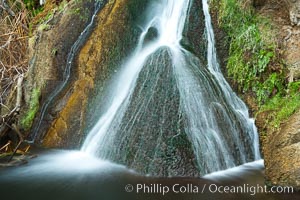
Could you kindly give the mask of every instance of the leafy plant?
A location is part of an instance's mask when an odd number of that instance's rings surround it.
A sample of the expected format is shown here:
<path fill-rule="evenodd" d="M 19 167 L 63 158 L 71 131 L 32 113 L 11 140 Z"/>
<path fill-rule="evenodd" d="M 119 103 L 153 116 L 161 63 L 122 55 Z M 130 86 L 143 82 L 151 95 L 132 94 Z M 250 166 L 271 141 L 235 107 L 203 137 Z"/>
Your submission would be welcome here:
<path fill-rule="evenodd" d="M 289 83 L 288 88 L 290 94 L 292 94 L 292 95 L 300 92 L 300 81 L 296 81 L 298 82 L 293 82 Z"/>
<path fill-rule="evenodd" d="M 279 95 L 279 94 L 270 99 L 266 104 L 261 107 L 260 112 L 269 111 L 271 120 L 269 120 L 269 127 L 271 127 L 275 129 L 279 128 L 280 124 L 286 120 L 296 111 L 300 108 L 300 94 L 299 92 L 293 94 L 289 96 L 283 96 Z"/>
<path fill-rule="evenodd" d="M 280 95 L 283 95 L 284 91 L 284 84 L 282 74 L 275 73 L 271 73 L 273 74 L 270 74 L 267 80 L 262 83 L 259 82 L 256 86 L 257 87 L 253 88 L 256 93 L 257 98 L 258 102 L 259 103 L 261 104 L 267 101 L 268 99 L 268 98 L 272 97 L 272 93 Z"/>
<path fill-rule="evenodd" d="M 257 23 L 266 19 L 259 18 L 258 19 L 250 8 L 243 7 L 240 0 L 222 0 L 218 2 L 220 10 L 218 18 L 221 26 L 227 33 L 230 41 L 230 49 L 227 67 L 229 76 L 231 76 L 239 86 L 239 89 L 244 92 L 259 87 L 262 75 L 266 72 L 271 61 L 275 60 L 275 45 L 269 41 L 265 41 Z M 265 29 L 270 28 L 265 25 Z"/>
<path fill-rule="evenodd" d="M 39 1 L 33 0 L 24 0 L 24 4 L 25 4 L 27 9 L 30 11 L 31 11 L 32 15 L 35 16 L 41 12 L 43 11 L 43 6 L 40 6 L 38 2 Z"/>

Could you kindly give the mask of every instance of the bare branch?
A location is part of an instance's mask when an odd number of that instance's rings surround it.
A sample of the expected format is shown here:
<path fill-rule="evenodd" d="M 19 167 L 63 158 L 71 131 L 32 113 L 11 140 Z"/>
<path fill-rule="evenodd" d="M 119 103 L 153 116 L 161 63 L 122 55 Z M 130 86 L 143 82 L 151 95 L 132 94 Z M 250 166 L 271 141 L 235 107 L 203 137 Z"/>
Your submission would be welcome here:
<path fill-rule="evenodd" d="M 18 77 L 17 88 L 17 93 L 16 102 L 16 106 L 17 110 L 19 110 L 21 106 L 22 92 L 22 87 L 23 77 L 24 79 L 23 75 L 21 75 Z"/>
<path fill-rule="evenodd" d="M 3 49 L 7 47 L 10 43 L 12 39 L 12 37 L 10 34 L 9 38 L 4 45 L 0 46 L 0 49 Z"/>

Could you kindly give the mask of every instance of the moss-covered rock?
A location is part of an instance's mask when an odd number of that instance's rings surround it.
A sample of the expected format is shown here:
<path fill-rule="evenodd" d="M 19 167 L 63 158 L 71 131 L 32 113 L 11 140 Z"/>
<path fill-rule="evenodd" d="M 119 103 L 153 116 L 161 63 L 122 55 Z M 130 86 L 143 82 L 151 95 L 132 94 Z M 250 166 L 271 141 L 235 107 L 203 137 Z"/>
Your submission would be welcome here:
<path fill-rule="evenodd" d="M 64 73 L 66 69 L 68 55 L 71 48 L 74 43 L 80 35 L 84 28 L 90 20 L 94 7 L 94 3 L 91 1 L 73 1 L 68 4 L 65 2 L 58 7 L 56 7 L 51 4 L 47 4 L 43 12 L 38 15 L 32 22 L 34 26 L 37 26 L 32 36 L 29 40 L 29 70 L 26 78 L 24 90 L 24 97 L 25 105 L 22 109 L 20 119 L 20 128 L 26 130 L 30 129 L 33 123 L 35 128 L 41 116 L 41 109 L 45 103 L 54 92 L 59 85 L 64 82 L 65 77 Z M 38 132 L 41 135 L 49 128 L 47 124 L 51 121 L 55 114 L 49 104 L 49 111 L 48 109 Z M 63 99 L 57 103 L 63 104 L 64 99 Z M 76 79 L 76 75 L 69 80 Z M 74 10 L 78 10 L 78 12 L 74 14 Z M 83 18 L 82 16 L 88 16 L 87 18 Z M 37 91 L 39 91 L 37 96 Z"/>
<path fill-rule="evenodd" d="M 287 11 L 292 4 L 287 4 L 288 0 L 273 1 L 269 0 L 255 0 L 246 2 L 238 0 L 228 0 L 224 1 L 213 1 L 214 11 L 218 17 L 214 17 L 214 25 L 223 29 L 227 34 L 229 40 L 225 40 L 230 46 L 227 65 L 228 77 L 231 83 L 238 83 L 238 90 L 236 90 L 244 99 L 249 106 L 256 119 L 256 124 L 260 133 L 260 141 L 262 153 L 265 159 L 266 173 L 266 178 L 270 184 L 277 185 L 287 185 L 299 188 L 299 134 L 299 125 L 298 121 L 300 104 L 299 83 L 295 70 L 297 71 L 297 64 L 293 65 L 299 58 L 299 47 L 300 41 L 296 34 L 299 28 L 290 26 L 289 14 Z M 261 64 L 264 64 L 261 72 L 252 70 Z M 225 41 L 218 40 L 219 44 Z"/>
<path fill-rule="evenodd" d="M 29 108 L 22 118 L 21 117 L 20 126 L 26 131 L 28 131 L 31 127 L 37 112 L 38 112 L 39 108 L 40 92 L 41 94 L 40 89 L 35 88 L 32 92 L 30 97 L 29 104 Z"/>

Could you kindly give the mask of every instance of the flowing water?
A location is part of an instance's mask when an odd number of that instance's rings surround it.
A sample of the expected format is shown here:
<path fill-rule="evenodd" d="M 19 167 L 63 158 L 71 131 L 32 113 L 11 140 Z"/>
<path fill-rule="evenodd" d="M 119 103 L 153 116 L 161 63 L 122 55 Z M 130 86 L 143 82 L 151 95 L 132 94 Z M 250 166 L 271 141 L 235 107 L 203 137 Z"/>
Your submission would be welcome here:
<path fill-rule="evenodd" d="M 74 200 L 99 199 L 144 199 L 191 199 L 255 199 L 268 200 L 299 199 L 299 193 L 289 194 L 283 194 L 257 193 L 253 190 L 245 192 L 235 193 L 214 192 L 209 190 L 210 186 L 224 188 L 224 186 L 253 188 L 259 185 L 264 186 L 263 161 L 258 161 L 223 171 L 219 170 L 259 158 L 256 130 L 244 104 L 232 91 L 223 77 L 218 64 L 214 42 L 214 37 L 208 10 L 207 0 L 203 0 L 203 9 L 205 16 L 208 47 L 207 52 L 207 66 L 203 65 L 199 59 L 180 45 L 181 36 L 189 9 L 190 1 L 180 0 L 167 0 L 155 5 L 158 13 L 151 13 L 150 21 L 145 26 L 138 45 L 132 57 L 120 72 L 111 88 L 113 88 L 110 104 L 88 137 L 81 151 L 69 151 L 33 149 L 33 153 L 39 154 L 38 158 L 31 160 L 28 165 L 8 168 L 0 168 L 0 196 L 4 199 L 28 199 L 32 200 L 43 199 L 70 199 Z M 192 145 L 192 154 L 199 166 L 201 173 L 216 171 L 203 177 L 187 178 L 178 177 L 168 178 L 158 178 L 141 175 L 123 165 L 120 165 L 94 157 L 94 155 L 113 160 L 117 153 L 122 154 L 115 161 L 121 163 L 124 149 L 135 149 L 132 162 L 137 161 L 144 147 L 155 141 L 153 151 L 149 159 L 154 159 L 159 156 L 158 150 L 164 150 L 159 146 L 172 145 L 174 141 L 185 141 L 183 134 L 187 135 L 188 143 L 180 143 L 177 150 Z M 158 32 L 158 36 L 151 41 L 145 42 L 148 30 L 154 26 Z M 171 188 L 176 185 L 183 188 L 182 192 L 172 191 L 165 194 L 153 188 Z M 187 189 L 192 185 L 202 189 L 197 192 Z M 145 190 L 137 190 L 138 185 L 145 185 Z M 162 143 L 168 137 L 172 138 L 170 143 Z M 154 164 L 143 162 L 144 166 Z M 160 165 L 156 170 L 165 167 Z M 135 135 L 141 130 L 141 135 Z"/>
<path fill-rule="evenodd" d="M 114 79 L 114 83 L 110 87 L 110 105 L 105 104 L 105 111 L 89 134 L 82 147 L 82 151 L 135 168 L 140 165 L 147 165 L 147 170 L 141 171 L 149 174 L 160 165 L 180 165 L 179 160 L 183 160 L 187 157 L 195 157 L 196 168 L 203 174 L 229 168 L 244 163 L 259 159 L 258 139 L 254 121 L 250 119 L 246 106 L 234 93 L 222 75 L 217 59 L 214 37 L 207 0 L 202 0 L 205 17 L 206 33 L 208 46 L 207 53 L 207 66 L 202 63 L 200 59 L 180 45 L 190 6 L 192 1 L 184 0 L 167 0 L 165 1 L 153 1 L 155 10 L 150 13 L 149 21 L 145 24 L 135 51 L 126 64 L 121 68 L 120 72 Z M 146 40 L 149 29 L 157 30 L 157 36 L 150 41 Z M 172 149 L 165 147 L 171 143 Z M 188 172 L 183 172 L 175 175 L 183 175 Z M 170 156 L 176 159 L 170 161 Z M 187 150 L 189 145 L 191 150 Z"/>
<path fill-rule="evenodd" d="M 82 152 L 74 151 L 49 150 L 45 151 L 38 150 L 38 157 L 30 161 L 28 165 L 8 168 L 0 168 L 0 193 L 1 199 L 24 200 L 95 200 L 99 199 L 104 200 L 155 200 L 159 199 L 182 200 L 197 200 L 201 199 L 206 200 L 214 199 L 219 200 L 249 199 L 264 200 L 276 200 L 299 199 L 299 193 L 271 194 L 261 192 L 254 190 L 249 190 L 244 192 L 234 193 L 215 192 L 214 188 L 217 186 L 240 187 L 255 188 L 257 185 L 264 186 L 263 169 L 263 165 L 262 161 L 251 163 L 228 170 L 207 175 L 203 178 L 181 178 L 183 177 L 163 178 L 143 177 L 123 166 L 98 159 Z M 179 186 L 183 188 L 182 192 L 177 192 L 178 186 L 175 192 L 171 191 L 164 194 L 158 190 L 153 190 L 154 186 L 161 188 L 171 188 L 175 185 Z M 191 185 L 201 188 L 201 190 L 192 192 L 184 189 Z M 141 184 L 153 189 L 142 191 L 144 190 L 137 191 L 137 186 Z M 133 191 L 125 192 L 129 184 L 133 186 Z M 206 186 L 206 190 L 202 192 L 202 188 Z"/>

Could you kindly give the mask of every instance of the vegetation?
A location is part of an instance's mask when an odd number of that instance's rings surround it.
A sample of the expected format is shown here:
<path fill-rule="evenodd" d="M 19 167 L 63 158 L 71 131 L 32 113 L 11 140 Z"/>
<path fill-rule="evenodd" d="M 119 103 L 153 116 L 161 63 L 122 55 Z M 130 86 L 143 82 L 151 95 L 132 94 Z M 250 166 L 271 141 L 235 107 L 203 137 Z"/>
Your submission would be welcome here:
<path fill-rule="evenodd" d="M 270 91 L 261 91 L 266 88 L 261 85 L 266 79 L 264 75 L 267 71 L 270 63 L 275 60 L 276 56 L 275 49 L 276 47 L 274 43 L 264 40 L 261 31 L 258 26 L 258 22 L 263 19 L 258 19 L 250 8 L 243 8 L 242 1 L 236 0 L 220 0 L 218 7 L 220 9 L 218 19 L 221 26 L 227 33 L 229 37 L 230 43 L 229 57 L 227 66 L 228 70 L 228 74 L 238 85 L 240 91 L 245 92 L 249 90 L 255 91 L 260 103 L 261 102 L 266 99 L 267 93 Z M 265 26 L 266 30 L 269 27 Z M 264 32 L 269 32 L 269 29 Z"/>
<path fill-rule="evenodd" d="M 28 40 L 28 29 L 31 17 L 25 5 L 22 1 L 17 1 L 10 0 L 6 1 L 2 1 L 3 5 L 0 4 L 0 59 L 1 57 L 0 66 L 0 103 L 1 107 L 5 107 L 5 110 L 11 109 L 8 104 L 6 106 L 6 101 L 10 92 L 20 76 L 24 76 L 27 71 L 27 66 L 28 60 L 27 56 Z"/>
<path fill-rule="evenodd" d="M 26 5 L 27 10 L 31 12 L 32 16 L 35 16 L 41 12 L 42 12 L 44 7 L 39 5 L 39 2 L 35 0 L 24 0 L 24 4 Z"/>
<path fill-rule="evenodd" d="M 24 77 L 28 69 L 28 44 L 29 38 L 36 26 L 36 25 L 41 24 L 39 27 L 40 30 L 46 30 L 51 27 L 47 23 L 54 15 L 53 7 L 57 7 L 57 9 L 62 9 L 66 5 L 66 1 L 54 1 L 60 5 L 49 5 L 46 11 L 43 7 L 39 5 L 39 1 L 33 0 L 6 0 L 4 1 L 0 1 L 0 56 L 1 60 L 0 63 L 0 107 L 1 114 L 8 112 L 12 109 L 10 99 L 11 92 L 16 84 L 19 77 Z"/>
<path fill-rule="evenodd" d="M 32 19 L 43 9 L 38 5 L 38 1 L 22 0 L 1 0 L 0 3 L 0 116 L 1 120 L 0 125 L 0 144 L 5 146 L 0 146 L 0 157 L 4 158 L 5 157 L 10 156 L 9 161 L 13 158 L 13 155 L 20 152 L 18 149 L 23 140 L 23 133 L 21 133 L 18 126 L 17 126 L 21 103 L 23 97 L 22 88 L 23 79 L 28 70 L 28 41 L 31 23 Z M 35 97 L 35 100 L 31 104 L 32 109 L 28 113 L 23 122 L 27 128 L 31 122 L 32 123 L 34 115 L 37 111 L 37 104 L 38 98 Z M 14 139 L 11 142 L 11 138 L 19 138 L 18 144 Z M 35 91 L 33 95 L 38 97 L 39 93 Z M 27 147 L 24 153 L 28 151 Z"/>
<path fill-rule="evenodd" d="M 40 93 L 41 93 L 39 89 L 34 89 L 31 96 L 29 108 L 26 114 L 22 120 L 21 118 L 21 127 L 26 131 L 30 129 L 34 120 L 34 118 L 39 108 L 39 101 Z"/>
<path fill-rule="evenodd" d="M 300 108 L 299 82 L 288 84 L 285 79 L 286 75 L 284 69 L 284 63 L 281 59 L 281 55 L 278 51 L 276 41 L 272 40 L 272 26 L 268 20 L 256 14 L 248 1 L 238 0 L 212 0 L 213 9 L 218 12 L 218 22 L 221 28 L 224 29 L 228 36 L 229 48 L 229 56 L 227 64 L 227 71 L 229 76 L 237 86 L 239 92 L 254 95 L 259 109 L 258 113 L 266 111 L 270 112 L 270 118 L 267 120 L 269 127 L 273 127 L 278 128 L 280 123 L 285 120 L 298 109 Z"/>
<path fill-rule="evenodd" d="M 275 129 L 279 128 L 280 123 L 287 119 L 289 117 L 296 111 L 300 108 L 300 82 L 294 82 L 288 86 L 288 94 L 284 95 L 278 94 L 270 99 L 260 108 L 260 112 L 264 112 L 265 111 L 270 112 L 269 120 L 268 118 L 267 120 L 269 126 L 275 128 Z"/>
<path fill-rule="evenodd" d="M 28 71 L 29 60 L 28 55 L 28 48 L 34 46 L 27 43 L 31 42 L 32 45 L 36 42 L 35 38 L 29 39 L 34 30 L 38 29 L 41 31 L 51 28 L 49 22 L 55 17 L 53 16 L 65 11 L 68 0 L 47 1 L 46 6 L 40 6 L 39 1 L 33 0 L 2 0 L 0 3 L 0 85 L 0 116 L 1 120 L 0 125 L 0 156 L 3 151 L 10 154 L 15 151 L 11 147 L 17 147 L 22 142 L 32 125 L 40 106 L 39 103 L 41 92 L 40 88 L 44 86 L 38 86 L 25 95 L 24 92 L 23 78 L 26 79 L 26 75 Z M 85 14 L 82 9 L 75 7 L 71 14 Z M 11 138 L 17 138 L 13 135 L 19 136 L 19 143 L 8 141 Z M 53 56 L 57 54 L 57 49 L 53 48 L 51 52 Z M 30 97 L 29 102 L 23 102 Z M 83 0 L 73 0 L 78 2 Z"/>

